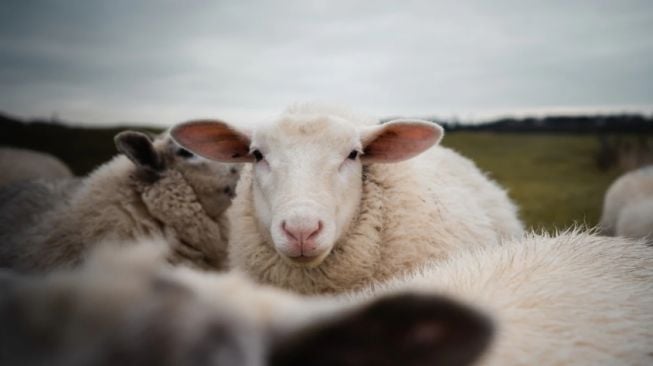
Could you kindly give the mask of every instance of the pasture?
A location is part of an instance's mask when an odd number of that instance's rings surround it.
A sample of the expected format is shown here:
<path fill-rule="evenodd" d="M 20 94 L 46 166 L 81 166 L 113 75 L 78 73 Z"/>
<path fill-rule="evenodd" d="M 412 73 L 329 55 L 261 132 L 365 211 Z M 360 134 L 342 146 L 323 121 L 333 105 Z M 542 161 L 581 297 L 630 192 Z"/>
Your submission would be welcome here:
<path fill-rule="evenodd" d="M 595 134 L 543 134 L 472 132 L 453 132 L 445 135 L 442 144 L 458 151 L 472 159 L 493 178 L 509 190 L 509 194 L 517 203 L 521 209 L 520 216 L 529 228 L 551 231 L 566 228 L 574 224 L 596 225 L 600 217 L 603 195 L 608 186 L 621 172 L 614 168 L 605 172 L 600 170 L 596 162 L 596 156 L 599 149 L 599 140 Z"/>

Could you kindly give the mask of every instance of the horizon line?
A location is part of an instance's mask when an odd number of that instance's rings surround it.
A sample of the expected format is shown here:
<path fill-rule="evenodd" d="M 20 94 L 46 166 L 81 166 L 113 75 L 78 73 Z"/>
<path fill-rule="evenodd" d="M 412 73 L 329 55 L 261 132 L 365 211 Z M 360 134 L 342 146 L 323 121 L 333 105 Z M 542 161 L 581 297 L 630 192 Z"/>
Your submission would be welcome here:
<path fill-rule="evenodd" d="M 620 106 L 558 106 L 514 108 L 499 108 L 477 111 L 457 112 L 453 111 L 445 112 L 400 114 L 388 114 L 378 120 L 385 121 L 400 118 L 418 118 L 437 122 L 465 124 L 472 125 L 490 123 L 504 119 L 520 119 L 558 117 L 637 115 L 653 118 L 653 105 L 622 105 Z M 12 113 L 0 108 L 0 115 L 28 123 L 39 122 L 47 122 L 74 127 L 80 127 L 99 128 L 137 126 L 167 128 L 167 124 L 162 122 L 129 120 L 117 121 L 83 121 L 59 116 L 58 112 L 54 112 L 49 116 L 28 116 Z M 259 114 L 252 111 L 253 115 Z"/>

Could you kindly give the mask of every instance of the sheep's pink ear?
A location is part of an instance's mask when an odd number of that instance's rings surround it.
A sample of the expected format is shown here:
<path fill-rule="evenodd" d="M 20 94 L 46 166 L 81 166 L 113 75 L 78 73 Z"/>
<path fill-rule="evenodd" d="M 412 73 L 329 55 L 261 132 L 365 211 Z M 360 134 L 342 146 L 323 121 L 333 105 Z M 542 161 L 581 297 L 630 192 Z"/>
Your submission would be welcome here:
<path fill-rule="evenodd" d="M 423 152 L 429 148 L 437 144 L 441 139 L 444 133 L 443 128 L 434 123 L 421 120 L 412 120 L 403 119 L 399 120 L 394 120 L 381 125 L 366 129 L 361 132 L 361 140 L 363 147 L 363 154 L 360 159 L 364 163 L 386 163 L 397 162 L 409 159 Z"/>
<path fill-rule="evenodd" d="M 183 123 L 172 128 L 170 134 L 173 140 L 182 147 L 196 154 L 208 159 L 225 162 L 254 162 L 254 157 L 250 155 L 250 138 L 246 132 L 240 131 L 226 123 L 218 120 L 197 120 Z"/>

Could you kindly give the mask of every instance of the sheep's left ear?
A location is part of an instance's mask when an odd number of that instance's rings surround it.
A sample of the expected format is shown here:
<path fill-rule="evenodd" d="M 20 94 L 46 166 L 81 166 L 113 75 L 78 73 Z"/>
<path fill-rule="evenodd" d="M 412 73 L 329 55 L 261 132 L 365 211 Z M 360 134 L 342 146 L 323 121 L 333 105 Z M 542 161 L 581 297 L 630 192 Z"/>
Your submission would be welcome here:
<path fill-rule="evenodd" d="M 194 153 L 205 158 L 217 161 L 229 163 L 236 163 L 255 162 L 254 158 L 250 153 L 250 139 L 251 133 L 235 126 L 219 120 L 195 120 L 176 125 L 171 130 L 170 135 L 176 143 Z"/>
<path fill-rule="evenodd" d="M 124 154 L 138 167 L 150 172 L 161 172 L 164 168 L 164 164 L 163 159 L 155 148 L 150 137 L 145 133 L 134 131 L 124 131 L 117 134 L 114 138 L 115 145 L 118 151 Z"/>
<path fill-rule="evenodd" d="M 456 302 L 440 296 L 428 295 L 405 294 L 381 299 L 355 312 L 316 324 L 295 334 L 273 347 L 269 355 L 269 365 L 274 366 L 293 366 L 308 365 L 317 366 L 340 365 L 375 366 L 397 365 L 408 366 L 434 365 L 453 366 L 464 366 L 473 364 L 482 354 L 490 343 L 493 327 L 488 319 L 474 310 Z"/>
<path fill-rule="evenodd" d="M 364 152 L 360 159 L 364 163 L 386 163 L 397 162 L 409 159 L 423 152 L 438 143 L 444 134 L 443 128 L 435 123 L 421 120 L 398 119 L 380 125 L 364 129 L 361 133 L 361 140 Z"/>

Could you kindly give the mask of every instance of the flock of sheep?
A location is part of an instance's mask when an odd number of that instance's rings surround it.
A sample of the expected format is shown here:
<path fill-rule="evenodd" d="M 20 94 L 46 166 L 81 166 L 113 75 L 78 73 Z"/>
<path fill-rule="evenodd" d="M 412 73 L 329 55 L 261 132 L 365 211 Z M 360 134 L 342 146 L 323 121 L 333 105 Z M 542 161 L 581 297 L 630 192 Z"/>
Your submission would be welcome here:
<path fill-rule="evenodd" d="M 50 156 L 8 149 L 1 150 L 0 225 L 0 284 L 0 364 L 41 365 L 377 365 L 653 365 L 653 169 L 648 167 L 620 178 L 607 193 L 599 233 L 574 229 L 552 236 L 526 232 L 507 193 L 466 158 L 438 144 L 444 132 L 436 123 L 403 119 L 383 123 L 341 107 L 304 104 L 291 107 L 277 117 L 251 130 L 216 120 L 200 120 L 180 124 L 152 140 L 147 134 L 125 131 L 114 138 L 120 154 L 84 178 L 74 178 L 66 167 Z"/>

